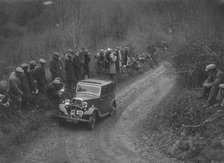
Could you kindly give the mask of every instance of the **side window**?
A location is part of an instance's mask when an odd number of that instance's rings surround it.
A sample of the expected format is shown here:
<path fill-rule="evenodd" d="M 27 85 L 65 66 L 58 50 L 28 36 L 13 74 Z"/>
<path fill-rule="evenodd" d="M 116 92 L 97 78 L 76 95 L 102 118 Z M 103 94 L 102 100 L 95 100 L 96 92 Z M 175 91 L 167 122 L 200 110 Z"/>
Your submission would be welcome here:
<path fill-rule="evenodd" d="M 104 96 L 108 94 L 109 93 L 108 89 L 109 91 L 108 86 L 103 86 L 102 89 L 102 96 Z"/>

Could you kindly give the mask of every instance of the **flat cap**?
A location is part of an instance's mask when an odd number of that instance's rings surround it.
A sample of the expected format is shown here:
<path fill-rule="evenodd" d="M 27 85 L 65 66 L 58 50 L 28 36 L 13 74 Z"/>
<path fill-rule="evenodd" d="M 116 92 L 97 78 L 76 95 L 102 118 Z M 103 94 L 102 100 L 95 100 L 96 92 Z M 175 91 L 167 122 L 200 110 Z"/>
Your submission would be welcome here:
<path fill-rule="evenodd" d="M 43 63 L 46 64 L 47 63 L 45 59 L 41 58 L 40 60 L 39 58 L 39 63 Z"/>
<path fill-rule="evenodd" d="M 66 50 L 71 53 L 74 51 L 71 49 Z"/>
<path fill-rule="evenodd" d="M 223 89 L 224 88 L 224 84 L 219 84 L 219 87 Z"/>
<path fill-rule="evenodd" d="M 24 71 L 21 67 L 17 67 L 15 70 L 15 72 L 20 73 L 24 73 Z"/>
<path fill-rule="evenodd" d="M 30 61 L 30 65 L 37 65 L 36 61 L 32 60 Z"/>
<path fill-rule="evenodd" d="M 28 68 L 29 66 L 29 64 L 25 63 L 24 63 L 20 66 L 23 68 Z"/>
<path fill-rule="evenodd" d="M 53 84 L 58 85 L 62 83 L 58 80 L 56 78 L 53 82 Z"/>
<path fill-rule="evenodd" d="M 8 82 L 6 80 L 2 80 L 1 82 L 0 80 L 0 90 L 7 90 L 8 88 Z"/>
<path fill-rule="evenodd" d="M 216 69 L 216 65 L 214 64 L 209 64 L 208 66 L 207 64 L 205 71 L 212 70 L 212 69 Z"/>
<path fill-rule="evenodd" d="M 60 56 L 61 55 L 57 52 L 54 52 L 55 57 L 56 56 Z"/>

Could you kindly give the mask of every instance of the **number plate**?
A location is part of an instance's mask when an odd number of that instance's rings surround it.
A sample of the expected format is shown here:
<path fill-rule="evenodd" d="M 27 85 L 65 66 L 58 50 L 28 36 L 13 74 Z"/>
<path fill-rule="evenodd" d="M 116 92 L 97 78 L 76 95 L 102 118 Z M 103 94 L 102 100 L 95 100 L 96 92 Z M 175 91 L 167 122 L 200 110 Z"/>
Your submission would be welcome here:
<path fill-rule="evenodd" d="M 78 120 L 72 119 L 66 119 L 66 122 L 75 123 L 77 124 L 78 122 Z"/>

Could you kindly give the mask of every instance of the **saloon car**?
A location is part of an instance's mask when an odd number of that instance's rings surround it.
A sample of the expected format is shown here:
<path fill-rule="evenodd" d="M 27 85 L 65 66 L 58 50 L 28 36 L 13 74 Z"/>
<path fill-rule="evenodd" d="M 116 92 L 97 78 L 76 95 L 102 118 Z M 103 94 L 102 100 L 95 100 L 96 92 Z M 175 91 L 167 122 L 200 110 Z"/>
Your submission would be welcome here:
<path fill-rule="evenodd" d="M 60 120 L 67 122 L 74 123 L 85 122 L 88 124 L 88 128 L 92 130 L 95 126 L 96 120 L 98 118 L 102 118 L 108 115 L 112 115 L 116 110 L 115 89 L 116 85 L 115 82 L 108 80 L 90 79 L 86 79 L 77 83 L 76 90 L 76 94 L 71 100 L 69 99 L 65 99 L 59 106 L 59 113 L 57 116 Z"/>

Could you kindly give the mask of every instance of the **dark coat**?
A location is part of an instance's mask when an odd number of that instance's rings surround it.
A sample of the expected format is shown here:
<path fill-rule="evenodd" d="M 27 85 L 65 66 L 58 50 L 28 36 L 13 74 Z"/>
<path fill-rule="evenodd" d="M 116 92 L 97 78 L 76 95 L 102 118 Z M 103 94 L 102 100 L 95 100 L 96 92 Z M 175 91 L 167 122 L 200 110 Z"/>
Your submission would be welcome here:
<path fill-rule="evenodd" d="M 36 92 L 37 88 L 37 84 L 34 76 L 34 69 L 32 70 L 29 69 L 27 72 L 24 73 L 26 74 L 28 81 L 31 92 Z"/>
<path fill-rule="evenodd" d="M 34 70 L 34 75 L 35 79 L 37 82 L 37 86 L 40 91 L 44 91 L 45 89 L 45 87 L 47 83 L 47 81 L 44 68 L 40 66 L 36 66 Z"/>
<path fill-rule="evenodd" d="M 213 86 L 217 86 L 222 83 L 224 82 L 224 74 L 221 70 L 217 69 L 217 71 L 214 75 L 213 73 L 209 73 L 208 77 L 205 82 L 206 83 L 210 84 L 211 88 Z"/>
<path fill-rule="evenodd" d="M 86 53 L 84 56 L 85 61 L 84 64 L 84 72 L 82 73 L 86 74 L 89 74 L 90 73 L 89 66 L 90 60 L 90 56 Z"/>
<path fill-rule="evenodd" d="M 67 82 L 76 82 L 77 80 L 75 72 L 73 65 L 73 61 L 71 57 L 66 57 L 65 60 L 65 64 L 66 78 Z"/>
<path fill-rule="evenodd" d="M 12 72 L 9 77 L 8 81 L 9 85 L 9 95 L 16 99 L 16 100 L 21 102 L 22 100 L 22 93 L 21 86 L 21 82 L 19 77 L 17 77 L 15 72 Z"/>
<path fill-rule="evenodd" d="M 30 101 L 31 97 L 32 96 L 31 91 L 27 77 L 25 73 L 20 77 L 21 85 L 21 89 L 23 93 L 23 99 L 27 101 Z"/>
<path fill-rule="evenodd" d="M 52 77 L 52 81 L 53 80 L 57 77 L 59 77 L 63 80 L 64 80 L 63 69 L 63 68 L 62 64 L 60 60 L 55 58 L 54 56 L 53 58 L 50 62 L 50 69 Z"/>
<path fill-rule="evenodd" d="M 77 55 L 74 55 L 73 58 L 73 65 L 75 73 L 76 78 L 78 81 L 82 79 L 82 75 L 81 70 L 79 58 Z"/>

